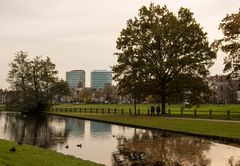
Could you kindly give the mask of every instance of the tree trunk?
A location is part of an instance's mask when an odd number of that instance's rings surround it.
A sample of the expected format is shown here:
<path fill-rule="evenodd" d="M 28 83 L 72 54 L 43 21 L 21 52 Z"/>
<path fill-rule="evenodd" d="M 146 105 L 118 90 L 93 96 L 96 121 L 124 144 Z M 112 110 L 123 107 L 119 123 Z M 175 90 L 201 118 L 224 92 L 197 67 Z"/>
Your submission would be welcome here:
<path fill-rule="evenodd" d="M 165 108 L 166 104 L 166 97 L 164 93 L 163 93 L 161 97 L 162 97 L 162 114 L 166 114 L 166 106 Z"/>

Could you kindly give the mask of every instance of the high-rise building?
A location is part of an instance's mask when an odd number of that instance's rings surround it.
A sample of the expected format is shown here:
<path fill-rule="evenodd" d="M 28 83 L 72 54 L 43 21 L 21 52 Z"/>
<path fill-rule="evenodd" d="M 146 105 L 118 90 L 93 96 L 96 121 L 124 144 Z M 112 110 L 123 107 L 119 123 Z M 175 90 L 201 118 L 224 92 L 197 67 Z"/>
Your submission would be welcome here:
<path fill-rule="evenodd" d="M 102 88 L 107 85 L 112 85 L 112 73 L 111 71 L 103 70 L 95 70 L 91 72 L 91 88 Z"/>
<path fill-rule="evenodd" d="M 80 88 L 84 88 L 85 86 L 85 71 L 83 70 L 71 70 L 73 71 L 66 72 L 66 80 L 69 86 L 69 88 L 75 88 L 73 89 Z"/>

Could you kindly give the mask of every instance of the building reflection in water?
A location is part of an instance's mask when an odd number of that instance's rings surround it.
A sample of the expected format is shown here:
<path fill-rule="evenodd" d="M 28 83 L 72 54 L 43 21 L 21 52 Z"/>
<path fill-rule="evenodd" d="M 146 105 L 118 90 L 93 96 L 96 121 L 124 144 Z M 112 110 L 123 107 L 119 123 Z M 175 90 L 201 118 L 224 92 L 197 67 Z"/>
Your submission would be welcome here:
<path fill-rule="evenodd" d="M 90 121 L 90 131 L 91 137 L 101 137 L 102 139 L 107 138 L 111 135 L 112 131 L 112 126 L 106 123 L 101 123 L 93 121 Z"/>

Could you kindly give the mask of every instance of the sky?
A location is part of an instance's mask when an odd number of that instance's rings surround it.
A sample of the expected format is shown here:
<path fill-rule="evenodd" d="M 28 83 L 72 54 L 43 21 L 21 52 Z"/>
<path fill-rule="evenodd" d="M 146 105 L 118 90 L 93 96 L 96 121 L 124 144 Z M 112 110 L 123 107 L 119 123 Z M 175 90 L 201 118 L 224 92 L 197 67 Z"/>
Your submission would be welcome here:
<path fill-rule="evenodd" d="M 194 13 L 194 17 L 208 35 L 209 43 L 222 37 L 222 33 L 218 29 L 219 24 L 226 14 L 238 13 L 240 5 L 240 0 L 154 0 L 150 1 L 146 0 L 0 0 L 0 89 L 10 87 L 6 81 L 7 74 L 10 69 L 8 65 L 13 59 L 16 52 L 20 50 L 28 52 L 30 58 L 40 55 L 51 58 L 52 62 L 56 64 L 56 68 L 59 72 L 59 77 L 65 79 L 66 71 L 77 69 L 81 69 L 86 71 L 86 86 L 90 86 L 90 72 L 94 70 L 110 70 L 110 67 L 117 63 L 117 58 L 114 54 L 116 51 L 116 40 L 122 29 L 126 27 L 126 21 L 131 18 L 137 16 L 139 8 L 144 5 L 148 6 L 151 2 L 161 5 L 166 5 L 172 11 L 176 13 L 180 7 L 188 8 Z M 211 75 L 222 74 L 224 53 L 218 53 L 218 57 L 213 67 L 210 69 Z"/>

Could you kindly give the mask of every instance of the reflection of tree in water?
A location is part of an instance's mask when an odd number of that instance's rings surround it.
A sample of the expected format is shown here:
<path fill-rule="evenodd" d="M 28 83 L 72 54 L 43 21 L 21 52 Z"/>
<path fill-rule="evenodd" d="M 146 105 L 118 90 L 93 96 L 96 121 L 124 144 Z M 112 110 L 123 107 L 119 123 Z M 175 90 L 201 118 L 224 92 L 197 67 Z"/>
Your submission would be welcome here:
<path fill-rule="evenodd" d="M 64 128 L 63 128 L 59 130 L 54 130 L 54 126 L 51 124 L 54 122 L 58 124 L 62 124 L 61 123 L 65 124 L 64 118 L 59 117 L 55 117 L 40 115 L 35 116 L 25 115 L 18 113 L 14 114 L 10 113 L 5 116 L 6 123 L 5 124 L 4 128 L 4 132 L 9 134 L 11 140 L 19 141 L 20 142 L 34 145 L 46 148 L 51 148 L 56 146 L 57 142 L 62 142 L 62 143 L 66 142 L 66 139 L 68 131 Z"/>
<path fill-rule="evenodd" d="M 210 143 L 202 139 L 185 136 L 163 132 L 151 131 L 144 131 L 144 133 L 141 129 L 138 133 L 137 130 L 134 135 L 131 139 L 127 139 L 123 137 L 118 137 L 118 150 L 112 154 L 113 165 L 156 165 L 165 166 L 195 165 L 206 166 L 211 164 L 211 160 L 206 157 L 203 152 L 210 149 Z"/>
<path fill-rule="evenodd" d="M 232 155 L 228 161 L 229 166 L 240 166 L 240 159 L 235 159 Z"/>

